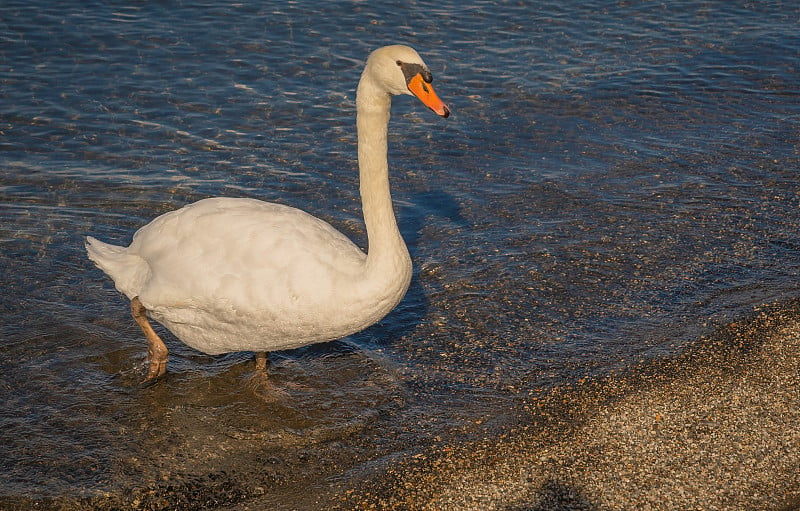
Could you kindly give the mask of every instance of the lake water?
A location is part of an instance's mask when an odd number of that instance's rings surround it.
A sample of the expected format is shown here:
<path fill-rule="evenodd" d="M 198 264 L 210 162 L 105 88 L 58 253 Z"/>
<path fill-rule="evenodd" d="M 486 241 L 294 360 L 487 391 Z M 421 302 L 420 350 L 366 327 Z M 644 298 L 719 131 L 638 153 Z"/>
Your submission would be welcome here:
<path fill-rule="evenodd" d="M 758 306 L 797 298 L 800 257 L 800 153 L 800 6 L 791 2 L 679 2 L 552 1 L 330 2 L 148 3 L 9 1 L 0 6 L 0 395 L 0 508 L 53 502 L 75 507 L 119 504 L 130 509 L 207 508 L 269 494 L 288 507 L 307 484 L 354 477 L 376 463 L 406 458 L 431 445 L 484 437 L 513 420 L 515 404 L 533 394 L 630 367 L 646 359 L 672 356 L 722 326 L 748 316 Z M 410 97 L 396 98 L 390 130 L 390 164 L 397 217 L 414 262 L 414 279 L 404 302 L 377 326 L 340 341 L 271 355 L 272 394 L 253 381 L 252 353 L 204 356 L 165 334 L 171 353 L 168 377 L 149 388 L 137 385 L 144 372 L 145 343 L 124 299 L 84 255 L 84 235 L 126 245 L 135 230 L 157 215 L 208 196 L 247 196 L 294 205 L 322 217 L 364 246 L 355 159 L 354 90 L 366 55 L 377 46 L 399 42 L 415 46 L 433 72 L 437 91 L 454 114 L 441 120 Z"/>

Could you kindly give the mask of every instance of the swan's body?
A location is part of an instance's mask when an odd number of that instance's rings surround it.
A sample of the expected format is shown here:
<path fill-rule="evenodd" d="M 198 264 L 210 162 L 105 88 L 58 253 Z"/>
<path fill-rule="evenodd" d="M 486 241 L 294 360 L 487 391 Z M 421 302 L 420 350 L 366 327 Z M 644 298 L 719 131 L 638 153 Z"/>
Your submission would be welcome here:
<path fill-rule="evenodd" d="M 381 319 L 401 301 L 411 279 L 411 261 L 394 216 L 388 181 L 387 139 L 391 94 L 414 94 L 439 115 L 446 117 L 450 112 L 432 91 L 430 72 L 414 50 L 404 46 L 389 46 L 374 51 L 368 60 L 357 90 L 358 151 L 362 204 L 369 245 L 367 254 L 329 224 L 293 207 L 234 197 L 206 199 L 160 216 L 136 232 L 129 247 L 111 246 L 88 236 L 86 246 L 90 259 L 114 280 L 116 288 L 130 299 L 134 316 L 148 338 L 150 357 L 148 380 L 162 375 L 166 367 L 166 348 L 147 322 L 145 311 L 190 346 L 209 355 L 235 351 L 269 352 L 337 339 L 361 330 Z"/>
<path fill-rule="evenodd" d="M 123 249 L 89 239 L 91 258 L 114 279 L 117 289 L 131 299 L 138 297 L 151 316 L 192 347 L 208 354 L 216 354 L 234 351 L 270 351 L 295 348 L 308 344 L 336 339 L 360 330 L 380 319 L 399 302 L 408 287 L 412 265 L 404 246 L 395 248 L 396 252 L 377 275 L 368 275 L 367 256 L 347 238 L 328 224 L 298 209 L 251 199 L 209 198 L 160 216 L 137 232 L 130 246 Z"/>

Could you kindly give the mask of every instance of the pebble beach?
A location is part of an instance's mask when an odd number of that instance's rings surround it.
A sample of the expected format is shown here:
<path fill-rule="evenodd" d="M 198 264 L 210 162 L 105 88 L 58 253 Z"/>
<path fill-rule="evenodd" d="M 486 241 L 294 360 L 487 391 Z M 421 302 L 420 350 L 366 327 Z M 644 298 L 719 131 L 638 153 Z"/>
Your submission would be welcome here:
<path fill-rule="evenodd" d="M 419 510 L 591 511 L 620 510 L 761 510 L 792 511 L 800 508 L 800 326 L 798 303 L 758 310 L 752 319 L 729 325 L 674 359 L 646 362 L 628 372 L 522 401 L 517 427 L 481 441 L 458 445 L 443 445 L 400 461 L 387 460 L 383 467 L 365 467 L 357 484 L 342 489 L 335 484 L 306 493 L 306 509 Z M 265 509 L 269 499 L 231 508 L 239 511 Z"/>

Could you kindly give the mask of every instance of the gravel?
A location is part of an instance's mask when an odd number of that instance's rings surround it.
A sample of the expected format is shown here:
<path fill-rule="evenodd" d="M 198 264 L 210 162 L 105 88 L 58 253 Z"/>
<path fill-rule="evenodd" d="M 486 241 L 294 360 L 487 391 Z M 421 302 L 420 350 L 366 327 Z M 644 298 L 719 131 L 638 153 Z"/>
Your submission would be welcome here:
<path fill-rule="evenodd" d="M 365 469 L 359 482 L 344 488 L 318 488 L 309 493 L 309 508 L 456 510 L 727 510 L 800 510 L 800 315 L 797 303 L 759 310 L 752 320 L 728 326 L 682 354 L 668 360 L 646 362 L 623 375 L 617 375 L 539 396 L 533 393 L 521 402 L 518 425 L 477 442 L 461 445 L 443 445 L 400 461 L 387 461 L 384 466 Z"/>

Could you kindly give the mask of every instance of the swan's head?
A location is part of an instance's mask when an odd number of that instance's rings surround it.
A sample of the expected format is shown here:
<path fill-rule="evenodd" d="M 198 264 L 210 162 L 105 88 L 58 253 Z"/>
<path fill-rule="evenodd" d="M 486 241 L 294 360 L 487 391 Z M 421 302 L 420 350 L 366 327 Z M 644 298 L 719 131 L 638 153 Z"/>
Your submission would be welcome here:
<path fill-rule="evenodd" d="M 398 45 L 393 45 L 380 48 L 372 52 L 367 61 L 364 73 L 381 86 L 388 93 L 394 95 L 405 94 L 414 95 L 434 112 L 443 117 L 448 117 L 450 113 L 449 109 L 436 94 L 431 84 L 433 78 L 430 71 L 416 51 L 408 46 Z"/>

